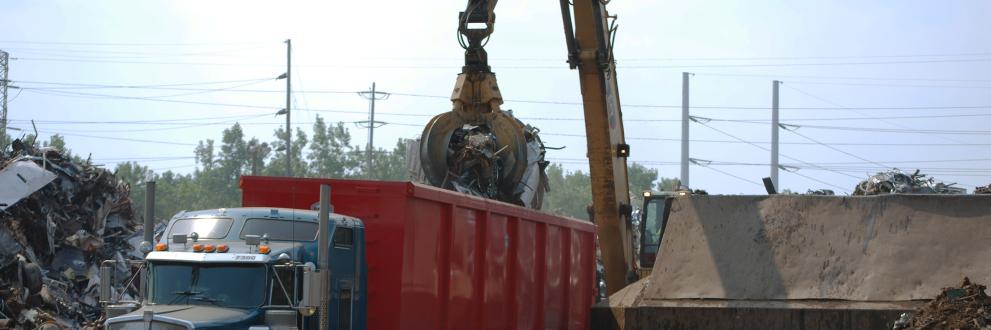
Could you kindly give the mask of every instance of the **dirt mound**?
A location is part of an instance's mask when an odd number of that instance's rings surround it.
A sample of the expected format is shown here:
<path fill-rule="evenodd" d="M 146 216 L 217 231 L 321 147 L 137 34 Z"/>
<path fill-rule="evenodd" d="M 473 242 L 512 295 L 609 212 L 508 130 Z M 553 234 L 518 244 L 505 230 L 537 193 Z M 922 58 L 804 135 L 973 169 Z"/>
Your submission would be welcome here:
<path fill-rule="evenodd" d="M 972 283 L 966 277 L 960 288 L 945 288 L 940 295 L 927 304 L 913 312 L 911 316 L 903 315 L 902 319 L 895 325 L 895 329 L 991 329 L 991 298 L 985 292 L 986 286 Z"/>

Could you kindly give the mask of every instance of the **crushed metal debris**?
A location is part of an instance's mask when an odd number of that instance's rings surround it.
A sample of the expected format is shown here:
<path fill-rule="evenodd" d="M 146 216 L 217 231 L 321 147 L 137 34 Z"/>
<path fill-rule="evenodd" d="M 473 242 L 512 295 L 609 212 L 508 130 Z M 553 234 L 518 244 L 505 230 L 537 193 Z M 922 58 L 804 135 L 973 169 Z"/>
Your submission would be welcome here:
<path fill-rule="evenodd" d="M 959 288 L 946 288 L 934 299 L 925 305 L 912 312 L 903 314 L 895 323 L 893 329 L 897 330 L 904 329 L 991 329 L 991 298 L 986 293 L 986 286 L 972 283 L 967 277 Z"/>
<path fill-rule="evenodd" d="M 977 194 L 991 194 L 991 184 L 990 184 L 986 186 L 976 187 L 974 193 Z"/>
<path fill-rule="evenodd" d="M 87 161 L 75 162 L 53 148 L 37 148 L 16 139 L 11 148 L 0 152 L 0 182 L 12 182 L 19 185 L 16 189 L 7 189 L 6 183 L 0 210 L 0 327 L 23 328 L 79 328 L 98 327 L 103 316 L 99 300 L 99 265 L 104 260 L 123 261 L 140 257 L 123 251 L 135 250 L 132 237 L 140 236 L 140 221 L 136 219 L 131 203 L 129 185 L 117 180 L 112 172 L 92 165 Z M 134 296 L 137 292 L 122 292 L 123 296 Z M 126 275 L 131 270 L 117 269 Z"/>
<path fill-rule="evenodd" d="M 932 177 L 927 177 L 918 170 L 911 174 L 905 174 L 896 168 L 889 171 L 880 172 L 859 183 L 854 190 L 853 195 L 870 195 L 891 194 L 895 193 L 904 194 L 966 194 L 966 189 L 952 186 L 956 183 L 947 184 L 942 182 L 938 182 Z"/>

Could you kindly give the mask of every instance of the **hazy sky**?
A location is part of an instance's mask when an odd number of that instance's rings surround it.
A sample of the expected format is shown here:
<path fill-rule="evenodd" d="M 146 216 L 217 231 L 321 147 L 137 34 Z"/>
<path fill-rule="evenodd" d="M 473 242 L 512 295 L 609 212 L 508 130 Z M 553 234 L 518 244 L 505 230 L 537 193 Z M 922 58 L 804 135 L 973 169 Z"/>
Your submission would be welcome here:
<path fill-rule="evenodd" d="M 666 178 L 679 176 L 681 72 L 690 71 L 692 114 L 714 120 L 691 124 L 691 157 L 714 162 L 691 166 L 691 186 L 717 193 L 763 193 L 758 181 L 769 173 L 771 80 L 781 79 L 781 121 L 794 131 L 781 130 L 781 163 L 794 172 L 781 171 L 781 187 L 799 191 L 826 187 L 846 194 L 862 178 L 883 168 L 920 169 L 942 180 L 971 187 L 991 183 L 991 25 L 991 1 L 643 1 L 615 0 L 608 9 L 619 18 L 615 49 L 627 139 L 633 148 L 630 160 L 655 168 Z M 119 161 L 137 160 L 157 170 L 194 171 L 193 149 L 198 140 L 219 139 L 221 130 L 238 120 L 249 134 L 271 142 L 273 130 L 285 121 L 273 114 L 285 106 L 284 81 L 272 79 L 285 71 L 285 38 L 293 41 L 293 86 L 296 90 L 293 123 L 309 133 L 314 117 L 347 122 L 356 144 L 366 144 L 366 130 L 351 123 L 367 119 L 367 102 L 355 93 L 376 82 L 379 90 L 395 94 L 377 104 L 377 119 L 391 123 L 376 131 L 376 147 L 391 148 L 398 138 L 415 138 L 431 115 L 450 110 L 449 96 L 463 59 L 456 37 L 456 19 L 465 1 L 4 1 L 0 1 L 0 48 L 11 53 L 10 79 L 23 90 L 10 89 L 9 120 L 12 127 L 29 129 L 33 118 L 43 139 L 56 132 L 66 135 L 71 149 L 111 168 Z M 486 49 L 506 101 L 504 107 L 542 130 L 547 145 L 568 147 L 548 156 L 570 169 L 586 169 L 583 129 L 577 73 L 568 69 L 559 7 L 556 1 L 502 1 L 498 4 L 496 30 Z M 157 88 L 107 88 L 151 85 Z"/>

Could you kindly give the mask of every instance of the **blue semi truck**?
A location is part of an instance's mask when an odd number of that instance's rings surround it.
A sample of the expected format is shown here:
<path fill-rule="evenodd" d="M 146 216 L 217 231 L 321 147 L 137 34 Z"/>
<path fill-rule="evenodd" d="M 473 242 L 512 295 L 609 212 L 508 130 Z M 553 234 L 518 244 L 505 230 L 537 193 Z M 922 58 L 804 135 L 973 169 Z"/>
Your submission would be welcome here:
<path fill-rule="evenodd" d="M 319 211 L 278 208 L 237 208 L 182 212 L 172 218 L 157 244 L 146 243 L 141 247 L 147 254 L 145 260 L 134 264 L 135 275 L 123 284 L 141 288 L 140 298 L 125 302 L 110 286 L 102 286 L 101 299 L 107 310 L 106 329 L 297 329 L 302 328 L 365 329 L 366 316 L 367 269 L 364 250 L 364 226 L 359 219 L 329 212 L 329 206 L 323 227 Z M 120 265 L 110 261 L 101 266 L 102 279 L 111 279 Z M 324 282 L 331 287 L 322 288 Z"/>

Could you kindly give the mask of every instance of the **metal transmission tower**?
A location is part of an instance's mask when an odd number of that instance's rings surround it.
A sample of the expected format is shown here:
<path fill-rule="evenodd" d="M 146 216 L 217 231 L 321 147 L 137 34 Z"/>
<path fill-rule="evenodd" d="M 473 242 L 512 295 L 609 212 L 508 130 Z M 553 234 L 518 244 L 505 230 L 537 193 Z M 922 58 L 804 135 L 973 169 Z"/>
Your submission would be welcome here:
<path fill-rule="evenodd" d="M 376 91 L 376 85 L 373 81 L 370 91 L 357 92 L 362 97 L 368 99 L 370 103 L 369 108 L 369 119 L 366 121 L 362 121 L 358 122 L 359 125 L 369 129 L 368 134 L 368 143 L 366 153 L 366 175 L 371 173 L 374 148 L 374 129 L 382 126 L 386 124 L 385 122 L 375 121 L 375 100 L 384 100 L 389 97 L 389 93 L 385 92 Z"/>
<path fill-rule="evenodd" d="M 6 147 L 7 141 L 7 113 L 8 115 L 7 102 L 8 95 L 7 91 L 9 81 L 8 76 L 9 54 L 7 52 L 0 50 L 0 148 Z"/>

